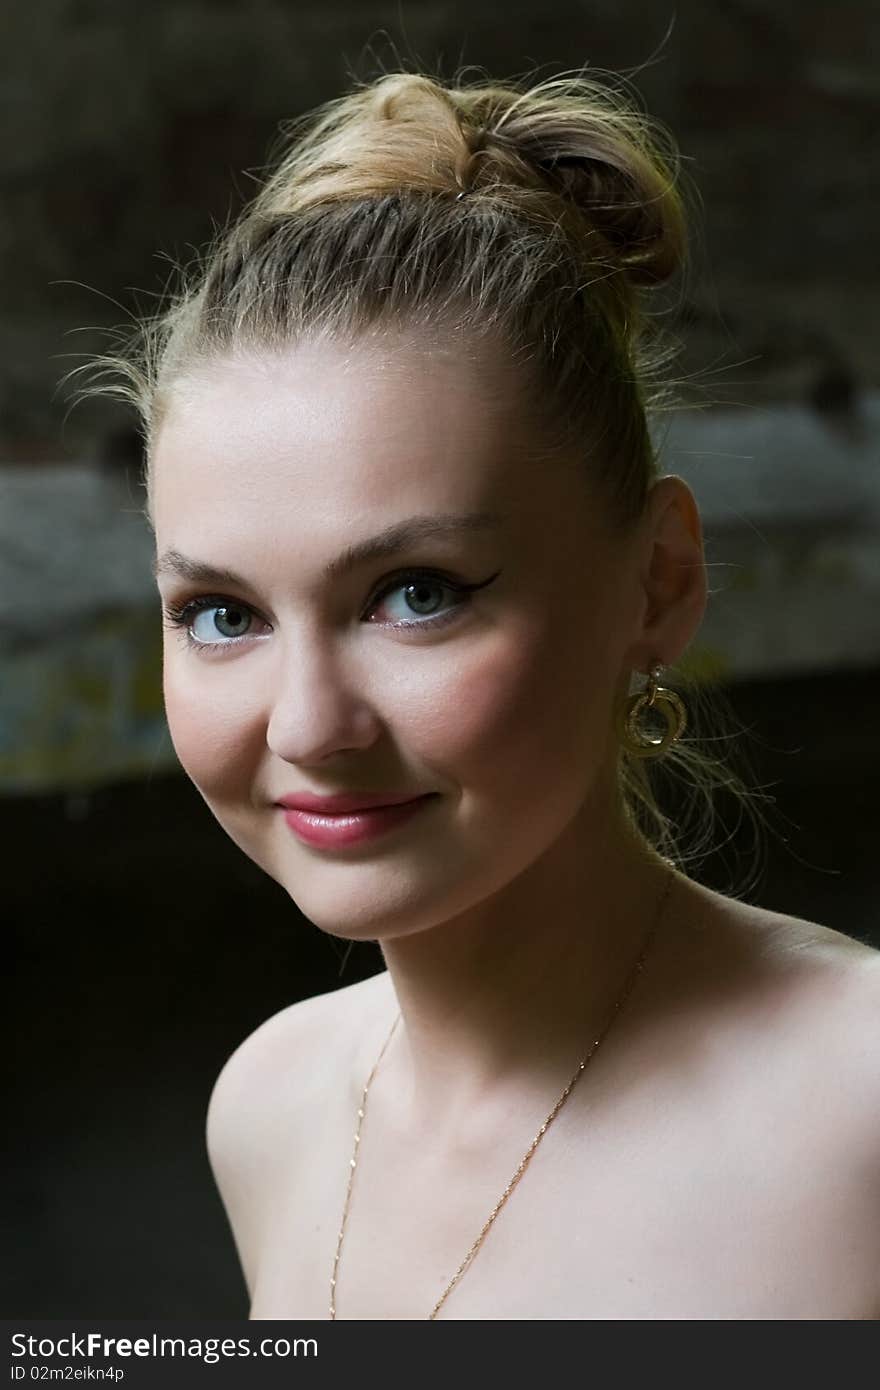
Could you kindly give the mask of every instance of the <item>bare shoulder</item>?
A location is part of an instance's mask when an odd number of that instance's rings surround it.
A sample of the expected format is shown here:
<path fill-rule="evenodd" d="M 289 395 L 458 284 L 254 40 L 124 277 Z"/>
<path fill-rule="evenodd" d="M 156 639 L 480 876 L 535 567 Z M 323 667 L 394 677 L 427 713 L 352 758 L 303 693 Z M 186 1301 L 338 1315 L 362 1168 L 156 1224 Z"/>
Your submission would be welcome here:
<path fill-rule="evenodd" d="M 771 959 L 779 981 L 768 991 L 763 1012 L 764 1036 L 777 1036 L 762 1094 L 767 1101 L 765 1134 L 777 1126 L 781 1165 L 780 1205 L 793 1202 L 811 1249 L 823 1250 L 826 1270 L 841 1298 L 860 1317 L 880 1317 L 880 1223 L 876 1220 L 880 1204 L 880 951 L 813 922 L 773 915 L 768 921 Z M 774 1002 L 778 1010 L 778 1023 L 773 1016 Z"/>
<path fill-rule="evenodd" d="M 713 976 L 716 999 L 724 1000 L 714 1019 L 721 1019 L 721 1046 L 741 1054 L 743 1068 L 756 1069 L 756 1085 L 766 1087 L 783 1113 L 801 1106 L 805 1127 L 812 1117 L 814 1142 L 867 1161 L 874 1178 L 880 1182 L 880 950 L 814 921 L 769 910 L 708 893 L 704 900 L 712 911 L 711 926 L 684 938 L 685 948 L 705 955 L 707 972 Z"/>
<path fill-rule="evenodd" d="M 774 1004 L 787 1004 L 783 1017 L 806 1026 L 824 1049 L 835 1041 L 846 1050 L 855 1066 L 874 1048 L 873 1059 L 876 1065 L 880 1018 L 880 950 L 817 922 L 763 909 L 754 909 L 756 938 L 760 945 L 759 956 L 768 984 L 767 998 Z"/>
<path fill-rule="evenodd" d="M 248 1289 L 251 1293 L 265 1221 L 270 1218 L 272 1200 L 296 1165 L 303 1127 L 302 1116 L 314 1097 L 334 1093 L 328 1083 L 335 1068 L 337 1076 L 342 1050 L 355 1031 L 353 1025 L 373 991 L 372 981 L 363 981 L 298 1001 L 266 1019 L 237 1046 L 221 1069 L 211 1092 L 206 1118 L 206 1146 L 211 1169 L 231 1228 Z"/>
<path fill-rule="evenodd" d="M 860 1152 L 868 1161 L 868 1170 L 875 1179 L 880 1179 L 880 951 L 830 928 L 803 919 L 785 918 L 778 925 L 777 949 L 791 961 L 792 998 L 789 1011 L 803 1055 L 808 1059 L 828 1104 L 829 1120 L 833 1113 L 840 1127 L 837 1135 L 855 1156 Z"/>
<path fill-rule="evenodd" d="M 842 1309 L 841 1316 L 880 1316 L 880 1225 L 875 1217 L 880 1206 L 880 951 L 818 922 L 757 907 L 700 890 L 684 897 L 686 923 L 676 935 L 663 983 L 663 998 L 671 1002 L 671 1073 L 685 1082 L 675 1094 L 696 1148 L 705 1140 L 703 1173 L 715 1174 L 718 1209 L 737 1213 L 765 1264 L 794 1307 Z"/>

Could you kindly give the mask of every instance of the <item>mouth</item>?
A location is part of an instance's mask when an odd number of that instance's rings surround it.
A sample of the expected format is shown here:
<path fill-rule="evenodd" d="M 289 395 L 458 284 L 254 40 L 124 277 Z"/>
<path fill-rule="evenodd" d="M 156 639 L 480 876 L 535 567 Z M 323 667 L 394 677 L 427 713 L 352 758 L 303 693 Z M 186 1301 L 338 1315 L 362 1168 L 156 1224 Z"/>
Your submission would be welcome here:
<path fill-rule="evenodd" d="M 297 807 L 281 806 L 287 826 L 305 843 L 316 848 L 338 848 L 361 843 L 377 838 L 417 817 L 419 812 L 430 803 L 438 799 L 438 793 L 428 793 L 405 800 L 330 813 Z"/>

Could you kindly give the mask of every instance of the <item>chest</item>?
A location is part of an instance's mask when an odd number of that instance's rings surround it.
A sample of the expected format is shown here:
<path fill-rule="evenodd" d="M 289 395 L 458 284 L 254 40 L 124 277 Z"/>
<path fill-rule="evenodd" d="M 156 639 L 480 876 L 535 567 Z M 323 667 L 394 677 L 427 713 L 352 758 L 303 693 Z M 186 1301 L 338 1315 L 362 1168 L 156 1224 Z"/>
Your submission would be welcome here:
<path fill-rule="evenodd" d="M 664 1106 L 627 1115 L 625 1106 L 602 1121 L 579 1109 L 551 1128 L 494 1217 L 489 1219 L 517 1169 L 523 1146 L 503 1135 L 492 1151 L 456 1164 L 385 1142 L 377 1127 L 363 1132 L 336 1277 L 336 1314 L 339 1319 L 426 1320 L 464 1262 L 466 1266 L 436 1316 L 468 1320 L 869 1318 L 872 1291 L 855 1248 L 858 1218 L 820 1168 L 794 1170 L 770 1129 L 761 1134 L 762 1116 L 754 1116 L 756 1129 L 743 1139 L 700 1121 L 690 1102 L 675 1113 Z M 250 1310 L 251 1318 L 329 1319 L 330 1282 L 343 1214 L 354 1132 L 350 1116 L 323 1117 L 285 1180 L 269 1193 Z"/>

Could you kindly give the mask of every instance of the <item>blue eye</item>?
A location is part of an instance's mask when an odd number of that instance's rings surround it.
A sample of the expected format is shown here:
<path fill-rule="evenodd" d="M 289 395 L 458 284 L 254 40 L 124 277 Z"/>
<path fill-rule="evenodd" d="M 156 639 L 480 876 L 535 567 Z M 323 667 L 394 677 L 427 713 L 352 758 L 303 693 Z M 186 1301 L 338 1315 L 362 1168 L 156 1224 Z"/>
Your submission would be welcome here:
<path fill-rule="evenodd" d="M 385 583 L 372 599 L 366 611 L 370 614 L 390 593 L 401 592 L 404 596 L 402 612 L 412 615 L 412 621 L 404 617 L 375 624 L 386 628 L 416 630 L 435 629 L 457 619 L 459 610 L 468 603 L 470 594 L 489 585 L 502 571 L 497 571 L 482 582 L 471 584 L 452 579 L 436 571 L 421 569 L 401 572 Z M 178 605 L 167 604 L 164 613 L 169 625 L 183 630 L 187 645 L 206 655 L 212 655 L 236 646 L 249 635 L 254 612 L 248 605 L 220 595 L 203 595 Z M 438 612 L 437 594 L 442 591 L 454 595 L 456 600 L 451 608 Z M 213 613 L 213 619 L 204 624 L 204 636 L 196 635 L 195 624 L 203 613 Z M 218 635 L 220 640 L 215 641 L 210 634 Z"/>
<path fill-rule="evenodd" d="M 481 586 L 475 585 L 471 586 L 453 581 L 429 571 L 414 571 L 395 578 L 383 587 L 370 604 L 371 608 L 390 594 L 398 592 L 403 595 L 402 612 L 411 616 L 380 625 L 398 628 L 405 627 L 434 628 L 450 621 L 457 616 L 457 610 L 466 603 L 470 592 Z M 437 597 L 443 591 L 455 595 L 457 600 L 451 609 L 437 613 L 443 601 Z"/>
<path fill-rule="evenodd" d="M 169 625 L 182 629 L 187 645 L 200 651 L 209 654 L 238 645 L 247 634 L 253 614 L 248 605 L 216 595 L 204 595 L 177 605 L 168 603 L 164 608 L 164 613 Z M 204 635 L 195 635 L 195 624 L 203 613 L 213 613 L 213 621 L 204 623 Z M 211 640 L 210 631 L 219 636 L 219 641 Z"/>

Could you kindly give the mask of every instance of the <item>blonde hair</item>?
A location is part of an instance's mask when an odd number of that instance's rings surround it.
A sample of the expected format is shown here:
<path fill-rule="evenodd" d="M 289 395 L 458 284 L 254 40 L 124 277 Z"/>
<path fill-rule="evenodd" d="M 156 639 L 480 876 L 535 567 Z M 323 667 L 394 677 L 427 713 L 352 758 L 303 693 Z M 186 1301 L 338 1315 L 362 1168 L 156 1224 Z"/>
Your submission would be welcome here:
<path fill-rule="evenodd" d="M 89 359 L 93 382 L 78 394 L 116 395 L 136 407 L 144 439 L 147 517 L 152 526 L 151 456 L 172 386 L 188 371 L 239 348 L 266 351 L 322 335 L 349 342 L 369 335 L 455 341 L 465 350 L 491 342 L 499 364 L 517 372 L 515 403 L 529 421 L 529 455 L 540 465 L 563 457 L 577 459 L 606 504 L 610 522 L 624 529 L 638 521 L 658 470 L 647 418 L 676 404 L 664 371 L 680 347 L 645 303 L 647 294 L 687 269 L 687 183 L 672 134 L 644 112 L 623 79 L 598 81 L 579 71 L 538 82 L 446 82 L 426 73 L 390 72 L 283 124 L 268 176 L 253 201 L 215 237 L 157 314 L 141 319 L 121 350 Z M 621 748 L 618 769 L 619 804 L 644 843 L 683 868 L 713 848 L 717 790 L 727 789 L 754 822 L 753 795 L 730 767 L 699 746 L 695 728 L 709 707 L 699 681 L 684 677 L 690 731 L 662 758 L 663 770 Z M 679 774 L 688 799 L 680 833 L 655 792 L 655 779 Z"/>

